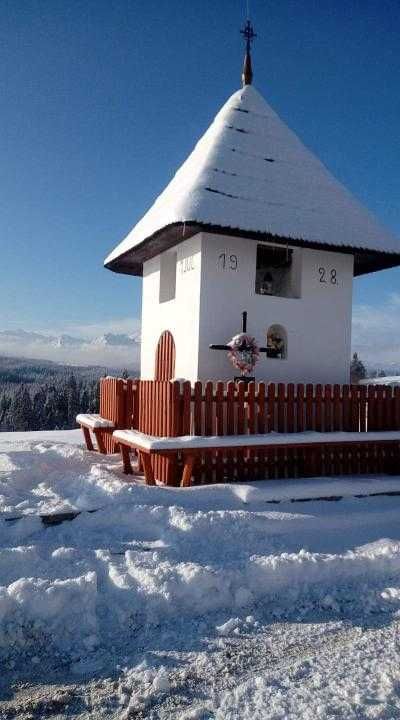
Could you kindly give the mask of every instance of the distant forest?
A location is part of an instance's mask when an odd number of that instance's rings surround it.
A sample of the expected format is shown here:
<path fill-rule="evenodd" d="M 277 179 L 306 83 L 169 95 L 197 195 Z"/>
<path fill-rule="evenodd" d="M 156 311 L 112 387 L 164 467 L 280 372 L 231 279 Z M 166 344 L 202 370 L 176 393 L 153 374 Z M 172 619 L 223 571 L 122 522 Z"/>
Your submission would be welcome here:
<path fill-rule="evenodd" d="M 66 366 L 50 362 L 0 357 L 0 431 L 17 431 L 40 430 L 71 429 L 76 427 L 75 418 L 79 412 L 99 412 L 99 378 L 108 374 L 122 375 L 120 370 L 111 371 L 101 367 L 82 367 Z"/>

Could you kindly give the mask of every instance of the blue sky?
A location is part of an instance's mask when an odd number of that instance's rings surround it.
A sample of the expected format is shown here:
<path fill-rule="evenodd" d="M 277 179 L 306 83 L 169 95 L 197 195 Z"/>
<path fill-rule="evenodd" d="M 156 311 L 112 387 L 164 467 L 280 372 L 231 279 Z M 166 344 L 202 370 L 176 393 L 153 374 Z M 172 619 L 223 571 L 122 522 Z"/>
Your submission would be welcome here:
<path fill-rule="evenodd" d="M 239 30 L 246 14 L 246 2 L 237 0 L 145 0 L 73 0 L 3 0 L 1 4 L 0 91 L 0 239 L 1 247 L 0 330 L 21 329 L 53 333 L 66 332 L 92 336 L 106 331 L 127 332 L 136 327 L 140 311 L 141 280 L 104 271 L 103 259 L 137 221 L 193 147 L 227 97 L 239 87 L 243 49 Z M 399 141 L 400 81 L 400 6 L 397 0 L 314 0 L 273 3 L 251 0 L 250 10 L 258 37 L 254 49 L 254 84 L 285 121 L 351 191 L 400 238 L 400 145 Z M 389 342 L 397 327 L 400 270 L 395 269 L 356 280 L 354 293 L 356 333 L 361 348 L 369 346 L 382 331 Z"/>

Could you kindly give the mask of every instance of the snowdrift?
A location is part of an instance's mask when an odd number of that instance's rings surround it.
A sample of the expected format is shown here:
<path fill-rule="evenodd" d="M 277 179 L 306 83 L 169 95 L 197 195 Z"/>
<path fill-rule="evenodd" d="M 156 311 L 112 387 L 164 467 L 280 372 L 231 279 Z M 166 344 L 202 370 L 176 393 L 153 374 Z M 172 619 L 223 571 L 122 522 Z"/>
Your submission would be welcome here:
<path fill-rule="evenodd" d="M 3 518 L 0 525 L 0 654 L 4 658 L 21 654 L 56 653 L 76 661 L 100 648 L 124 642 L 127 630 L 134 634 L 144 627 L 149 634 L 164 623 L 191 623 L 205 620 L 229 634 L 246 617 L 257 611 L 266 619 L 328 612 L 341 616 L 362 611 L 396 613 L 400 605 L 400 540 L 398 526 L 400 497 L 348 498 L 336 503 L 319 502 L 291 503 L 287 501 L 288 483 L 263 483 L 195 489 L 185 492 L 125 484 L 117 457 L 102 457 L 82 451 L 77 433 L 59 434 L 56 442 L 31 433 L 19 438 L 0 437 L 0 503 Z M 363 487 L 379 491 L 398 483 L 398 478 L 366 478 L 294 482 L 300 497 L 320 496 L 327 483 L 354 495 Z M 82 511 L 76 519 L 50 528 L 41 523 L 38 513 L 72 509 Z M 267 504 L 282 492 L 281 504 Z"/>

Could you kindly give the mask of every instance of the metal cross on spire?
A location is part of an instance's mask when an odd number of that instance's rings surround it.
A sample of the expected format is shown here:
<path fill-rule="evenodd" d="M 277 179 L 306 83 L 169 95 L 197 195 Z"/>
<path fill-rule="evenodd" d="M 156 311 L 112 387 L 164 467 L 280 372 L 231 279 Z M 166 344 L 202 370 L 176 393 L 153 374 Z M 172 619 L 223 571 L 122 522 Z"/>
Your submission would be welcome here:
<path fill-rule="evenodd" d="M 247 20 L 243 29 L 240 31 L 246 40 L 246 49 L 243 67 L 242 76 L 242 86 L 251 85 L 253 77 L 252 65 L 251 58 L 251 44 L 256 35 L 254 32 L 253 27 L 250 20 Z"/>

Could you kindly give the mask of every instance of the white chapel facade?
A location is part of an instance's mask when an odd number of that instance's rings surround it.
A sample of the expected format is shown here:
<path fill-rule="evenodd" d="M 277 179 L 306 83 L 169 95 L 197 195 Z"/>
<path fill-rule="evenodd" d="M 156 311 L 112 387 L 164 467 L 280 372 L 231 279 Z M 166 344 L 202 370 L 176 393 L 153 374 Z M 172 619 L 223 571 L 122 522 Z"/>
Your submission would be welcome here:
<path fill-rule="evenodd" d="M 250 42 L 248 37 L 242 88 L 229 98 L 191 154 L 147 213 L 104 262 L 113 271 L 143 276 L 141 378 L 150 379 L 157 377 L 157 349 L 166 332 L 175 349 L 172 376 L 189 380 L 231 380 L 235 374 L 226 352 L 209 347 L 225 344 L 241 330 L 242 312 L 247 312 L 247 331 L 262 349 L 254 371 L 255 379 L 268 382 L 349 383 L 353 277 L 400 264 L 400 243 L 363 208 L 283 122 L 252 85 Z"/>
<path fill-rule="evenodd" d="M 256 379 L 272 382 L 348 382 L 351 347 L 351 325 L 353 257 L 348 254 L 255 242 L 246 238 L 200 232 L 188 240 L 144 263 L 143 273 L 141 377 L 145 379 L 154 379 L 156 347 L 162 332 L 167 328 L 174 338 L 176 349 L 175 377 L 192 380 L 232 380 L 233 370 L 226 353 L 210 349 L 209 345 L 228 342 L 241 329 L 241 314 L 245 308 L 248 314 L 248 331 L 260 346 L 266 346 L 269 331 L 283 339 L 283 348 L 262 353 L 255 369 Z M 279 275 L 274 285 L 265 292 L 257 278 L 263 257 L 285 262 L 288 255 L 290 264 L 283 273 L 274 267 L 261 266 L 262 274 Z"/>

